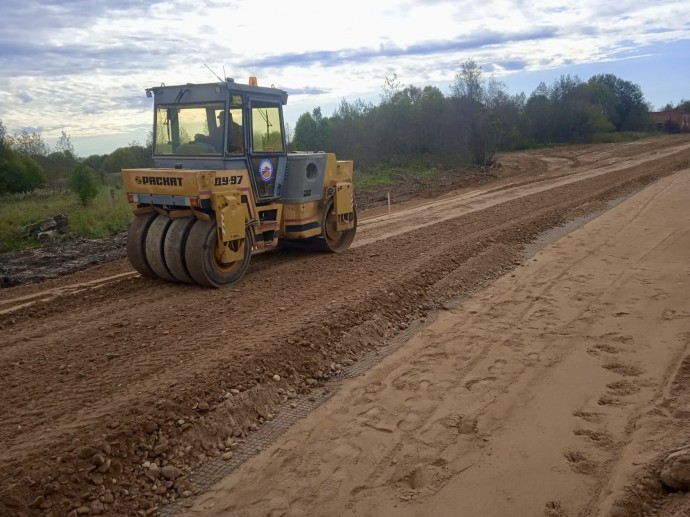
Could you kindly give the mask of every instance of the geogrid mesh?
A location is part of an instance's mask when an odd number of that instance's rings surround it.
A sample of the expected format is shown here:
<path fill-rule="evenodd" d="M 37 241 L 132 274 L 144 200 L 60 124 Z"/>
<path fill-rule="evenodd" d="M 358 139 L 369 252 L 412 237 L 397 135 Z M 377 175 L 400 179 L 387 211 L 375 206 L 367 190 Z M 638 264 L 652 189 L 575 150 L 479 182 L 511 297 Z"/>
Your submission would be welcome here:
<path fill-rule="evenodd" d="M 274 419 L 263 424 L 259 430 L 251 435 L 233 451 L 233 456 L 228 461 L 218 457 L 208 461 L 190 476 L 190 490 L 197 496 L 201 494 L 246 461 L 270 445 L 289 428 L 334 395 L 340 387 L 343 380 L 359 376 L 394 352 L 409 340 L 411 336 L 435 317 L 429 314 L 425 322 L 413 321 L 383 346 L 367 354 L 356 363 L 343 369 L 339 374 L 326 382 L 323 389 L 293 399 L 282 407 Z M 193 497 L 185 499 L 178 499 L 173 503 L 159 507 L 157 516 L 172 517 L 192 504 Z"/>

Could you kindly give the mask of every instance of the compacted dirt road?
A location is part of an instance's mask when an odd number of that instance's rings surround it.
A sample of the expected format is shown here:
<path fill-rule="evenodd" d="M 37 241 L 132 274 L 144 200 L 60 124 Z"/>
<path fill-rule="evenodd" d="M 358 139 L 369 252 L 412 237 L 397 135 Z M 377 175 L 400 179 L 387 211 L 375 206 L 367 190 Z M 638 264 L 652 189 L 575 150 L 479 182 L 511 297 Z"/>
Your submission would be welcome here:
<path fill-rule="evenodd" d="M 684 497 L 662 491 L 654 473 L 661 455 L 690 440 L 682 417 L 689 404 L 684 357 L 690 331 L 687 291 L 690 139 L 671 137 L 617 145 L 579 146 L 505 155 L 496 181 L 431 200 L 413 200 L 396 208 L 395 214 L 364 213 L 353 249 L 337 256 L 284 251 L 255 257 L 243 282 L 232 289 L 212 290 L 164 283 L 136 276 L 124 260 L 112 262 L 56 280 L 0 291 L 0 444 L 0 515 L 173 515 L 186 510 L 194 515 L 456 515 L 461 506 L 467 515 L 632 515 L 688 508 Z M 544 233 L 573 221 L 572 227 L 611 207 L 603 216 L 526 261 L 525 247 Z M 264 447 L 269 448 L 210 491 L 203 490 Z M 270 446 L 276 435 L 325 399 L 324 405 Z M 353 380 L 358 374 L 396 348 L 378 367 Z M 611 209 L 617 200 L 641 190 L 640 194 Z"/>
<path fill-rule="evenodd" d="M 690 202 L 690 169 L 659 182 L 576 231 L 545 248 L 522 266 L 426 325 L 399 350 L 364 375 L 344 383 L 336 395 L 280 438 L 276 443 L 202 495 L 187 515 L 292 515 L 435 516 L 640 515 L 645 502 L 645 515 L 689 515 L 689 496 L 654 500 L 652 492 L 637 494 L 635 489 L 647 480 L 651 490 L 659 483 L 640 467 L 660 453 L 688 444 L 687 402 L 690 385 Z"/>

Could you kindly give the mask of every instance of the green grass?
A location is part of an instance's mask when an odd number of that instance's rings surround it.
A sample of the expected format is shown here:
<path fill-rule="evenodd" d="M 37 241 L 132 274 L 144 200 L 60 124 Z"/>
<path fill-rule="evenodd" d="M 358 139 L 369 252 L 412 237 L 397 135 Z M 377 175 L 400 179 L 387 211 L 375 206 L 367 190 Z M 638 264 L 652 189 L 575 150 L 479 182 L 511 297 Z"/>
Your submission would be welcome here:
<path fill-rule="evenodd" d="M 353 178 L 354 189 L 362 189 L 386 186 L 400 181 L 411 176 L 416 177 L 431 177 L 439 172 L 437 169 L 428 167 L 404 167 L 379 166 L 367 171 L 356 171 Z"/>
<path fill-rule="evenodd" d="M 85 208 L 79 201 L 73 192 L 65 190 L 52 190 L 36 191 L 31 193 L 0 196 L 0 252 L 4 252 L 40 246 L 42 243 L 33 238 L 22 238 L 17 235 L 17 230 L 24 226 L 58 214 L 66 214 L 69 220 L 68 233 L 88 238 L 102 238 L 126 229 L 131 219 L 132 206 L 127 203 L 125 194 L 120 186 L 102 186 L 97 196 Z"/>

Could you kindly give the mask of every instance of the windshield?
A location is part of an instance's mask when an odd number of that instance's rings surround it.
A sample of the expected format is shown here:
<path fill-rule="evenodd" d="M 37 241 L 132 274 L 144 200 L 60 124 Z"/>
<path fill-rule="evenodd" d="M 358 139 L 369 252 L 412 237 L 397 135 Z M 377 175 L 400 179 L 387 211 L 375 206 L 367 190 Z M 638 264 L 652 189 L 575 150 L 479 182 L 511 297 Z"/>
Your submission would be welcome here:
<path fill-rule="evenodd" d="M 214 103 L 189 105 L 157 106 L 155 112 L 155 155 L 222 155 L 224 151 L 230 154 L 241 154 L 243 150 L 243 143 L 241 97 L 233 97 L 230 110 L 226 111 L 223 103 Z M 232 125 L 232 129 L 229 133 L 224 130 L 229 117 Z"/>

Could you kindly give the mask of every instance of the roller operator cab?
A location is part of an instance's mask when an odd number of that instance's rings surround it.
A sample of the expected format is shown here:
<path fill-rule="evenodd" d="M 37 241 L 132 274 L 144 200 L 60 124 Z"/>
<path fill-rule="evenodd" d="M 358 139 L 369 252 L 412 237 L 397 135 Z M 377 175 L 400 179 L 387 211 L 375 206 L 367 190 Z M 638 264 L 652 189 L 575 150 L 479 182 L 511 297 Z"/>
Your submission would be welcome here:
<path fill-rule="evenodd" d="M 231 80 L 217 83 L 154 87 L 145 91 L 154 98 L 153 153 L 155 168 L 123 170 L 123 179 L 129 202 L 136 206 L 127 241 L 127 257 L 138 272 L 147 276 L 214 287 L 232 284 L 240 280 L 247 268 L 252 254 L 273 248 L 281 244 L 298 242 L 303 246 L 337 252 L 346 250 L 354 239 L 357 223 L 352 187 L 353 161 L 337 161 L 334 154 L 322 152 L 286 152 L 282 107 L 287 103 L 287 93 L 279 89 L 259 87 L 251 77 L 250 84 L 238 84 Z"/>

